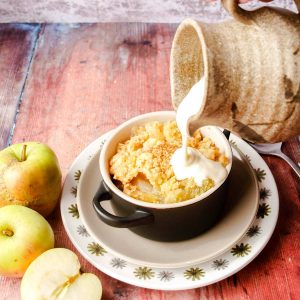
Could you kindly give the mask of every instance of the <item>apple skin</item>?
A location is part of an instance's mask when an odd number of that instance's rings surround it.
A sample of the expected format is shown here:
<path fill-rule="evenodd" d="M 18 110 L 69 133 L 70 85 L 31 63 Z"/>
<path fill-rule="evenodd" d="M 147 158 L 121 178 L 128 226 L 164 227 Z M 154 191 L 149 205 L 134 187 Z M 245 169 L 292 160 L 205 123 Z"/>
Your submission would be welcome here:
<path fill-rule="evenodd" d="M 15 277 L 22 277 L 30 263 L 43 252 L 54 247 L 54 235 L 51 227 L 44 217 L 32 209 L 18 205 L 9 205 L 4 207 L 0 208 L 0 275 Z M 7 233 L 11 233 L 8 236 Z"/>
<path fill-rule="evenodd" d="M 0 152 L 0 208 L 7 205 L 16 204 L 26 206 L 35 210 L 45 217 L 49 215 L 54 210 L 59 198 L 61 190 L 61 172 L 57 158 L 55 154 L 47 145 L 36 142 L 27 142 L 25 143 L 15 144 L 1 151 Z M 27 146 L 25 160 L 21 161 L 22 150 L 25 144 Z"/>

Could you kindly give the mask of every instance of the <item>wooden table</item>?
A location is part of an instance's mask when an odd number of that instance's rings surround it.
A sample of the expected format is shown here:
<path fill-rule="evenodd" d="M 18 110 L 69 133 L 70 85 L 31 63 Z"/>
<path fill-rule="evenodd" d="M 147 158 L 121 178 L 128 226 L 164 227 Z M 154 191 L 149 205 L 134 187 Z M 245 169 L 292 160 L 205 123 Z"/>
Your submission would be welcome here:
<path fill-rule="evenodd" d="M 64 176 L 75 157 L 91 142 L 103 133 L 130 118 L 142 113 L 167 109 L 171 109 L 169 75 L 169 57 L 172 40 L 177 24 L 109 23 L 107 24 L 73 24 L 69 25 L 11 24 L 0 24 L 0 145 L 2 149 L 11 143 L 33 140 L 44 142 L 51 146 L 57 154 Z M 101 280 L 104 288 L 103 299 L 170 299 L 174 300 L 195 299 L 300 299 L 299 271 L 300 261 L 299 250 L 300 244 L 299 181 L 286 164 L 278 158 L 266 156 L 264 158 L 275 176 L 280 196 L 280 210 L 278 223 L 270 242 L 258 257 L 240 272 L 220 282 L 204 288 L 177 292 L 165 292 L 140 288 L 123 283 L 108 276 L 96 269 L 80 256 L 84 270 L 97 274 Z M 76 252 L 63 227 L 59 207 L 48 219 L 54 230 L 57 247 L 66 247 Z M 20 280 L 0 277 L 0 299 L 12 300 L 19 299 Z M 300 161 L 300 148 L 296 138 L 285 143 L 284 151 L 296 161 Z"/>

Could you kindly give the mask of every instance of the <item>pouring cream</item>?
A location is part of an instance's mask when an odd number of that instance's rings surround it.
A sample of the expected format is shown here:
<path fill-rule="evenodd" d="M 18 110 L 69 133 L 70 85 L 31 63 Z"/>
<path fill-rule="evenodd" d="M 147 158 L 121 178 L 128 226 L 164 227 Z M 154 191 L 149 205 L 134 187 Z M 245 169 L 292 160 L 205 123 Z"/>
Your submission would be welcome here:
<path fill-rule="evenodd" d="M 204 98 L 204 78 L 203 78 L 193 86 L 186 97 L 181 102 L 177 110 L 176 119 L 177 125 L 182 136 L 182 147 L 176 150 L 171 159 L 171 163 L 176 179 L 181 180 L 188 178 L 194 178 L 196 184 L 201 186 L 203 179 L 210 178 L 217 184 L 223 181 L 227 175 L 227 170 L 221 163 L 208 159 L 198 150 L 187 146 L 189 135 L 189 124 L 200 112 Z"/>

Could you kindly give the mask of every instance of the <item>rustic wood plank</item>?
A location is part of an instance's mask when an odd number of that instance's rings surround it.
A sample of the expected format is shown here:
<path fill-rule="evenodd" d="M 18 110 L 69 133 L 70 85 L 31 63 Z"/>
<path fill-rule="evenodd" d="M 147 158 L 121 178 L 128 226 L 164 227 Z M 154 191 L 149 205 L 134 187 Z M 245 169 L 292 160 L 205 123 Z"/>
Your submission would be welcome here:
<path fill-rule="evenodd" d="M 43 29 L 37 44 L 36 51 L 28 78 L 14 136 L 13 143 L 25 140 L 37 140 L 48 143 L 58 155 L 64 174 L 75 157 L 86 145 L 104 132 L 114 127 L 130 117 L 146 112 L 171 108 L 168 75 L 170 46 L 176 25 L 146 24 L 86 24 L 77 26 L 55 25 L 46 25 Z M 248 266 L 237 274 L 211 286 L 194 290 L 175 292 L 164 292 L 139 288 L 121 282 L 103 274 L 81 258 L 84 270 L 96 273 L 101 278 L 104 288 L 104 299 L 159 299 L 163 300 L 206 299 L 296 299 L 300 296 L 298 280 L 299 252 L 299 185 L 283 161 L 273 157 L 264 157 L 275 175 L 280 195 L 280 214 L 275 233 L 262 253 Z M 57 246 L 75 249 L 66 235 L 58 208 L 49 220 L 55 232 Z M 0 286 L 4 288 L 4 299 L 18 299 L 19 280 L 0 279 Z M 296 140 L 292 144 L 293 153 L 297 153 Z"/>
<path fill-rule="evenodd" d="M 39 29 L 39 25 L 34 25 L 28 24 L 24 25 L 18 24 L 0 24 L 0 149 L 6 146 L 9 140 L 10 133 L 12 128 L 17 108 L 21 95 L 27 73 L 32 55 L 34 46 L 36 41 Z"/>
<path fill-rule="evenodd" d="M 60 25 L 48 25 L 42 30 L 23 99 L 14 136 L 14 142 L 25 140 L 37 140 L 49 143 L 59 156 L 64 173 L 74 158 L 85 146 L 103 133 L 130 118 L 141 113 L 171 108 L 169 88 L 169 61 L 170 45 L 175 27 L 170 25 L 104 24 L 70 26 Z"/>

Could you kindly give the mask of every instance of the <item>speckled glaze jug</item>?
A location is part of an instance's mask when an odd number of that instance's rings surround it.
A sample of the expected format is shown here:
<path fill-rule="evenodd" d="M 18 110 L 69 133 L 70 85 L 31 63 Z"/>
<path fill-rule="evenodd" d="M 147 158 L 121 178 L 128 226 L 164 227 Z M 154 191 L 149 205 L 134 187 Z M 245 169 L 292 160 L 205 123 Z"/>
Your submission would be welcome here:
<path fill-rule="evenodd" d="M 189 19 L 182 22 L 176 32 L 172 46 L 170 72 L 172 101 L 175 109 L 193 86 L 201 77 L 205 75 L 205 99 L 200 113 L 196 122 L 196 126 L 204 124 L 216 125 L 229 129 L 247 140 L 255 142 L 276 142 L 285 140 L 300 133 L 300 15 L 280 8 L 263 7 L 254 11 L 246 11 L 238 6 L 238 0 L 222 0 L 223 5 L 234 19 L 226 22 L 214 24 L 207 24 Z M 300 12 L 300 0 L 295 0 L 297 8 Z"/>

